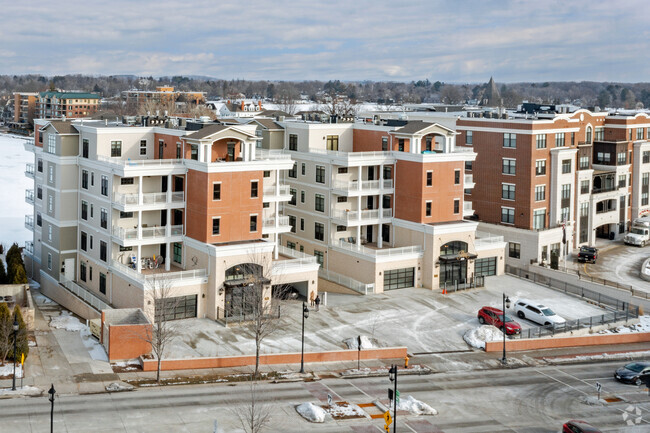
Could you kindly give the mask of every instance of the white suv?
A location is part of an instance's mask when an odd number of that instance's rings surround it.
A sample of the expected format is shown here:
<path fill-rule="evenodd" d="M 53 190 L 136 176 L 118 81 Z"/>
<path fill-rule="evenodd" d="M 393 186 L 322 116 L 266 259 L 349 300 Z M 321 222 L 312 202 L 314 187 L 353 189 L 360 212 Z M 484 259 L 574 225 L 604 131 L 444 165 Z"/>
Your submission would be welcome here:
<path fill-rule="evenodd" d="M 567 321 L 556 314 L 549 308 L 541 304 L 521 299 L 515 303 L 515 311 L 518 317 L 524 319 L 524 318 L 545 326 L 550 325 L 555 326 L 562 325 Z"/>

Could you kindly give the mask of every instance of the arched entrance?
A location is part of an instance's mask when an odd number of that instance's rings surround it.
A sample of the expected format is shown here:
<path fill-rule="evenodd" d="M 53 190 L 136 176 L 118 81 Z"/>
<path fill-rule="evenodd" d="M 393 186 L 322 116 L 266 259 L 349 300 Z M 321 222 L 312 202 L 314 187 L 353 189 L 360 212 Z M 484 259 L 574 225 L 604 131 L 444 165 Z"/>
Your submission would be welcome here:
<path fill-rule="evenodd" d="M 440 278 L 439 282 L 440 286 L 448 285 L 463 284 L 467 283 L 467 264 L 469 259 L 475 259 L 477 255 L 468 253 L 468 243 L 461 241 L 450 241 L 441 246 L 439 259 L 440 265 Z"/>
<path fill-rule="evenodd" d="M 263 266 L 253 263 L 243 263 L 228 268 L 225 273 L 225 312 L 227 317 L 245 316 L 251 314 L 256 308 L 260 308 L 263 298 L 264 287 L 271 282 L 263 276 Z"/>

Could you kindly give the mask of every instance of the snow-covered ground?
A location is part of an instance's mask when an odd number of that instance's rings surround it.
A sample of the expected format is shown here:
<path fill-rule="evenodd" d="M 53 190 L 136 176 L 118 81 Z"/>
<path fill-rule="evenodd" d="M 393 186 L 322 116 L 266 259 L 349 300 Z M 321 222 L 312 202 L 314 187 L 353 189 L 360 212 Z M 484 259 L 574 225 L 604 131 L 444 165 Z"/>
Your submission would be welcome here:
<path fill-rule="evenodd" d="M 102 361 L 108 361 L 106 353 L 102 345 L 92 337 L 89 327 L 80 321 L 75 317 L 69 311 L 63 310 L 59 316 L 53 317 L 50 322 L 50 327 L 61 329 L 71 332 L 79 332 L 83 344 L 87 349 L 92 359 Z"/>
<path fill-rule="evenodd" d="M 650 332 L 650 315 L 644 315 L 639 317 L 639 323 L 630 325 L 624 325 L 609 329 L 600 331 L 599 334 L 615 333 L 620 334 L 638 332 Z"/>
<path fill-rule="evenodd" d="M 397 405 L 397 409 L 407 411 L 413 415 L 436 415 L 439 413 L 437 411 L 427 404 L 414 398 L 414 397 L 410 395 L 405 398 L 401 398 Z"/>
<path fill-rule="evenodd" d="M 24 227 L 25 215 L 33 215 L 33 208 L 25 202 L 25 189 L 33 189 L 33 181 L 24 175 L 26 163 L 34 163 L 34 155 L 24 150 L 25 138 L 3 134 L 0 134 L 0 149 L 2 156 L 0 163 L 0 202 L 6 206 L 0 216 L 0 241 L 6 245 L 16 242 L 23 247 L 26 240 L 32 240 L 32 233 Z"/>
<path fill-rule="evenodd" d="M 19 387 L 18 384 L 15 392 L 10 389 L 12 388 L 0 389 L 0 396 L 5 395 L 13 395 L 34 396 L 38 396 L 43 394 L 43 390 L 35 387 L 29 386 Z"/>
<path fill-rule="evenodd" d="M 485 349 L 485 343 L 493 341 L 499 341 L 503 340 L 503 333 L 499 329 L 492 325 L 485 325 L 472 329 L 466 332 L 463 337 L 466 342 L 472 347 Z"/>
<path fill-rule="evenodd" d="M 13 361 L 12 361 L 7 360 L 5 365 L 0 365 L 0 377 L 12 376 L 13 375 L 14 367 Z M 22 375 L 22 367 L 19 361 L 16 365 L 16 378 L 20 378 Z"/>

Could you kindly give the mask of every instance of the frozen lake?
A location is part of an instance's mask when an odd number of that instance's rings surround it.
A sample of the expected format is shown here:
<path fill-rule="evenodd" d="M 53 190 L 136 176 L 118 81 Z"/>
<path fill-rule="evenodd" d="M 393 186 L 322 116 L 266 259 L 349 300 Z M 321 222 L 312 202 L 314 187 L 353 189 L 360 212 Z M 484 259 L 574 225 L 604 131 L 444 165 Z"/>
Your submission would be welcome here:
<path fill-rule="evenodd" d="M 25 151 L 24 146 L 25 138 L 0 134 L 0 205 L 5 209 L 0 214 L 0 242 L 7 246 L 16 241 L 20 246 L 24 246 L 25 242 L 32 239 L 32 232 L 26 229 L 24 223 L 26 215 L 33 213 L 33 207 L 25 202 L 25 189 L 33 189 L 33 181 L 24 175 L 26 163 L 34 163 L 34 157 L 32 153 Z"/>

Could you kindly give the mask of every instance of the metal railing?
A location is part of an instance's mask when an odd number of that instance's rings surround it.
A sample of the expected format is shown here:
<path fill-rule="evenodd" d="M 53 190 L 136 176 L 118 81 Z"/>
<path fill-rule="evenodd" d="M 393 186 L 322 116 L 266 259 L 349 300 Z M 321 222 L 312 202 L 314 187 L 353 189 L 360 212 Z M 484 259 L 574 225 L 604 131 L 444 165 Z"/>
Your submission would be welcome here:
<path fill-rule="evenodd" d="M 452 282 L 444 281 L 442 285 L 443 288 L 446 293 L 454 292 L 476 288 L 480 287 L 484 287 L 485 283 L 485 277 L 481 275 L 478 275 L 473 277 L 468 280 L 455 280 Z"/>
<path fill-rule="evenodd" d="M 142 205 L 173 203 L 182 203 L 184 200 L 184 192 L 172 192 L 170 195 L 170 201 L 167 200 L 167 192 L 162 192 L 160 193 L 146 193 L 142 194 Z M 139 194 L 135 193 L 121 194 L 123 193 L 114 192 L 114 201 L 123 205 L 139 205 Z"/>
<path fill-rule="evenodd" d="M 232 306 L 227 310 L 221 307 L 217 307 L 216 321 L 220 322 L 227 326 L 234 323 L 238 324 L 255 321 L 260 316 L 254 312 L 254 310 L 245 304 L 238 306 Z M 277 319 L 281 318 L 281 312 L 280 305 L 276 305 L 268 308 L 268 314 L 263 315 L 264 318 Z"/>
<path fill-rule="evenodd" d="M 367 295 L 369 293 L 374 293 L 374 283 L 363 283 L 356 280 L 352 278 L 321 268 L 318 273 L 320 278 L 330 281 L 351 289 L 361 294 Z"/>
<path fill-rule="evenodd" d="M 263 227 L 271 228 L 276 226 L 275 225 L 276 217 L 273 217 L 269 218 L 265 218 L 263 221 Z M 278 226 L 288 226 L 289 224 L 289 217 L 287 216 L 279 216 L 278 218 L 277 216 L 278 222 Z"/>
<path fill-rule="evenodd" d="M 99 311 L 106 309 L 112 309 L 112 307 L 88 291 L 71 280 L 64 277 L 66 276 L 61 276 L 59 281 L 62 286 L 96 310 Z"/>
<path fill-rule="evenodd" d="M 292 155 L 281 150 L 259 149 L 255 149 L 255 160 L 290 160 Z"/>
<path fill-rule="evenodd" d="M 337 247 L 346 251 L 359 252 L 363 254 L 375 257 L 396 257 L 411 254 L 421 254 L 423 251 L 422 247 L 418 245 L 402 247 L 381 249 L 374 249 L 348 242 L 341 238 Z"/>
<path fill-rule="evenodd" d="M 112 259 L 111 266 L 113 269 L 122 273 L 135 280 L 143 283 L 154 282 L 157 280 L 183 280 L 199 278 L 207 278 L 207 273 L 206 269 L 187 270 L 183 271 L 166 272 L 159 272 L 152 274 L 146 274 L 140 273 L 132 267 L 121 263 Z"/>
<path fill-rule="evenodd" d="M 28 254 L 33 255 L 34 253 L 34 246 L 33 242 L 29 241 L 26 241 L 25 244 L 24 251 Z"/>
<path fill-rule="evenodd" d="M 32 189 L 27 189 L 29 190 L 25 190 L 25 199 L 27 203 L 33 204 L 34 202 L 34 190 Z"/>
<path fill-rule="evenodd" d="M 145 167 L 143 166 L 151 167 L 162 166 L 183 165 L 183 159 L 159 159 L 133 160 L 129 158 L 125 160 L 120 157 L 110 157 L 102 155 L 98 155 L 97 158 L 98 161 L 106 162 L 115 165 L 125 167 L 129 166 L 136 167 Z"/>
<path fill-rule="evenodd" d="M 287 257 L 290 257 L 294 259 L 307 259 L 311 260 L 316 261 L 316 257 L 311 255 L 306 254 L 297 250 L 285 247 L 281 245 L 278 245 L 278 253 Z"/>
<path fill-rule="evenodd" d="M 33 215 L 25 215 L 25 227 L 28 229 L 33 231 L 34 227 Z"/>
<path fill-rule="evenodd" d="M 388 208 L 386 209 L 382 209 L 381 212 L 377 209 L 369 210 L 362 210 L 361 212 L 349 210 L 350 211 L 336 210 L 332 213 L 332 217 L 341 220 L 348 222 L 362 220 L 360 221 L 379 219 L 381 218 L 384 219 L 392 218 L 393 214 L 392 208 Z"/>
<path fill-rule="evenodd" d="M 464 184 L 466 189 L 468 184 L 472 184 L 474 183 L 473 179 L 473 175 L 471 174 L 465 174 L 464 177 Z"/>
<path fill-rule="evenodd" d="M 367 190 L 394 189 L 393 179 L 385 179 L 383 180 L 368 180 L 359 182 L 355 180 L 350 181 L 340 180 L 334 180 L 333 184 L 333 188 L 348 191 L 348 190 L 355 191 L 360 190 L 362 191 Z"/>
<path fill-rule="evenodd" d="M 263 192 L 264 195 L 272 196 L 279 195 L 289 195 L 290 193 L 290 186 L 288 185 L 279 185 L 278 191 L 276 194 L 276 186 L 274 185 L 270 185 L 272 186 L 268 186 L 264 187 Z"/>
<path fill-rule="evenodd" d="M 148 227 L 141 227 L 141 235 L 139 238 L 138 228 L 126 228 L 117 226 L 113 226 L 112 231 L 113 236 L 115 236 L 123 240 L 135 239 L 139 240 L 148 239 L 163 238 L 173 236 L 179 236 L 183 234 L 183 225 L 177 225 L 169 226 Z"/>
<path fill-rule="evenodd" d="M 496 244 L 504 242 L 504 236 L 496 236 L 488 234 L 484 234 L 479 238 L 479 234 L 478 232 L 474 244 L 476 249 L 490 247 Z"/>
<path fill-rule="evenodd" d="M 522 330 L 520 334 L 510 335 L 509 338 L 539 338 L 584 329 L 590 329 L 594 326 L 602 325 L 619 322 L 623 320 L 635 319 L 639 316 L 638 307 L 627 309 L 620 311 L 608 312 L 604 314 L 585 318 L 581 318 L 574 320 L 567 320 L 564 324 L 555 326 L 551 325 L 545 326 L 540 326 Z"/>
<path fill-rule="evenodd" d="M 26 164 L 25 175 L 28 177 L 34 178 L 34 164 L 32 163 L 28 163 Z"/>
<path fill-rule="evenodd" d="M 325 154 L 329 156 L 335 157 L 339 157 L 351 159 L 365 159 L 370 158 L 383 157 L 388 158 L 392 156 L 392 152 L 388 151 L 378 151 L 356 152 L 352 152 L 334 151 L 322 149 L 314 149 L 310 148 L 309 153 Z"/>

